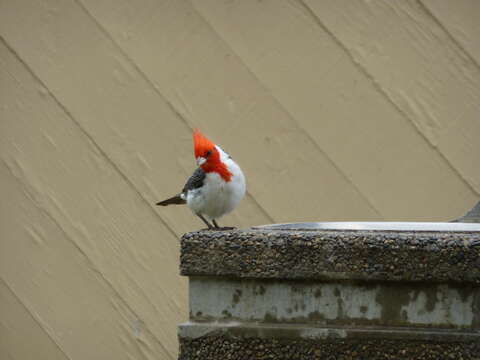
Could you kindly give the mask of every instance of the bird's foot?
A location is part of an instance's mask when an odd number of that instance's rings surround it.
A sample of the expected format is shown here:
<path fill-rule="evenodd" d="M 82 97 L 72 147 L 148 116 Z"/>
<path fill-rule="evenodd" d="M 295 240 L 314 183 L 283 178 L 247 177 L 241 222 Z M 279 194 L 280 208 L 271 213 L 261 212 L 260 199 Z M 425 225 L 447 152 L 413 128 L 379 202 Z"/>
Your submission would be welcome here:
<path fill-rule="evenodd" d="M 215 230 L 217 229 L 213 227 L 209 227 L 207 228 L 203 228 L 197 231 L 210 231 Z"/>
<path fill-rule="evenodd" d="M 199 231 L 222 231 L 235 230 L 238 228 L 234 227 L 229 227 L 225 226 L 223 227 L 213 227 L 200 229 Z"/>
<path fill-rule="evenodd" d="M 234 227 L 222 226 L 224 227 L 218 227 L 210 229 L 211 230 L 217 231 L 221 231 L 234 230 L 238 228 Z"/>
<path fill-rule="evenodd" d="M 223 231 L 232 230 L 236 230 L 237 228 L 233 226 L 223 226 L 213 227 L 213 226 L 209 228 L 204 228 L 197 231 Z"/>

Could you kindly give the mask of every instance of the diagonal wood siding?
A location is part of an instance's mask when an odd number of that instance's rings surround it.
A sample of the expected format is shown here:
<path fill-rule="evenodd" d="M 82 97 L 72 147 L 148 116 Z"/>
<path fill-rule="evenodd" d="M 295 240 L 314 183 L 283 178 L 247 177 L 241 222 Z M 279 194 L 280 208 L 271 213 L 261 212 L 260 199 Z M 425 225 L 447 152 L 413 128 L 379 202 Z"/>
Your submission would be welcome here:
<path fill-rule="evenodd" d="M 220 222 L 244 227 L 275 222 L 329 220 L 449 220 L 462 214 L 480 198 L 480 51 L 479 2 L 475 0 L 368 1 L 308 0 L 276 1 L 160 0 L 0 0 L 0 315 L 0 359 L 175 359 L 177 354 L 176 324 L 186 319 L 186 281 L 178 275 L 178 236 L 203 225 L 184 207 L 157 208 L 152 204 L 178 191 L 194 168 L 191 140 L 191 128 L 198 127 L 233 154 L 247 174 L 248 194 L 238 210 Z"/>

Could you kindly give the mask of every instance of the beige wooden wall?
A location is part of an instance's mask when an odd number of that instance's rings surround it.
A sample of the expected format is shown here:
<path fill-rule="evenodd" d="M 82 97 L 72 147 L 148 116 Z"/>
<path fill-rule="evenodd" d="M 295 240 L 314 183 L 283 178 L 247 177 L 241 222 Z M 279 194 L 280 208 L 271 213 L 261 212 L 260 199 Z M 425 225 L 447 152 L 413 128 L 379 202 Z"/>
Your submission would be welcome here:
<path fill-rule="evenodd" d="M 190 131 L 196 126 L 230 152 L 243 168 L 248 180 L 248 194 L 238 210 L 221 223 L 243 227 L 274 222 L 344 220 L 448 220 L 462 214 L 480 198 L 480 0 L 361 1 L 339 0 L 190 1 L 130 0 L 0 0 L 0 359 L 174 359 L 177 353 L 176 324 L 186 319 L 186 282 L 178 274 L 178 237 L 203 225 L 185 208 L 156 208 L 153 203 L 177 192 L 194 168 Z"/>

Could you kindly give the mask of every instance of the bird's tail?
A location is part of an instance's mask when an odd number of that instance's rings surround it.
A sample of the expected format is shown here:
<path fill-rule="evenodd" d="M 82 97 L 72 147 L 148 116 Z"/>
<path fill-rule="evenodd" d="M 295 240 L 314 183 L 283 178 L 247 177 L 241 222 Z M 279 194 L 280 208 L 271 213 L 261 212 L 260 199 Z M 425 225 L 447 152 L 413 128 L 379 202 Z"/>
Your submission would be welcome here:
<path fill-rule="evenodd" d="M 165 200 L 156 203 L 156 205 L 164 206 L 173 205 L 177 205 L 186 204 L 186 201 L 179 195 L 181 194 L 178 194 L 174 196 Z"/>

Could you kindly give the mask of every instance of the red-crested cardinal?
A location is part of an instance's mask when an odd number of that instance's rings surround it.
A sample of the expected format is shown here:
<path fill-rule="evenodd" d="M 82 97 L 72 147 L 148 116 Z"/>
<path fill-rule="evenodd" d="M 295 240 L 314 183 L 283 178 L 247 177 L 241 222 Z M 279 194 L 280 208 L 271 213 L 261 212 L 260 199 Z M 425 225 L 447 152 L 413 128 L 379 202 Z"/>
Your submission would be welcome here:
<path fill-rule="evenodd" d="M 246 187 L 244 175 L 240 168 L 226 152 L 209 140 L 197 130 L 193 131 L 194 154 L 198 167 L 187 181 L 181 192 L 175 196 L 159 202 L 156 205 L 164 206 L 186 204 L 192 211 L 196 215 L 206 224 L 209 229 L 220 229 L 216 220 L 234 209 L 245 195 Z M 208 221 L 211 220 L 212 224 Z"/>

